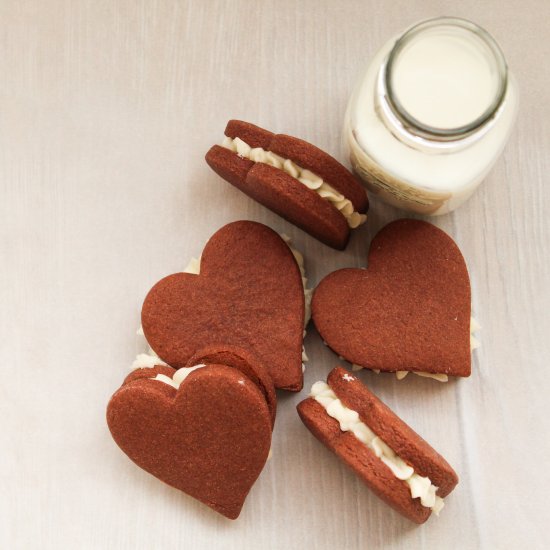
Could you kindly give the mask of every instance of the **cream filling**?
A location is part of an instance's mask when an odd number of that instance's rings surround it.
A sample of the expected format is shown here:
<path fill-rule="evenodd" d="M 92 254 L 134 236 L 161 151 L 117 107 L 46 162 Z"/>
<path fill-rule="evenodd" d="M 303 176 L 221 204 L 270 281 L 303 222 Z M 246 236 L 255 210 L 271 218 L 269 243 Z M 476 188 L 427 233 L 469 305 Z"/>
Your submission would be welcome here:
<path fill-rule="evenodd" d="M 416 375 L 421 377 L 430 378 L 442 382 L 448 382 L 448 375 L 440 373 L 434 373 L 415 371 L 396 371 L 395 373 L 397 380 L 402 380 L 411 372 Z M 481 326 L 474 317 L 471 317 L 470 326 L 470 352 L 482 346 L 481 343 L 475 337 L 473 333 L 481 329 Z M 352 370 L 357 371 L 366 368 L 356 364 L 352 364 Z M 382 371 L 378 369 L 369 369 L 378 374 Z"/>
<path fill-rule="evenodd" d="M 315 192 L 324 199 L 329 201 L 345 217 L 350 228 L 354 229 L 366 222 L 367 216 L 354 210 L 353 205 L 350 200 L 346 198 L 321 178 L 312 172 L 299 166 L 289 159 L 281 157 L 270 151 L 267 151 L 262 148 L 252 148 L 245 142 L 238 137 L 233 139 L 227 136 L 225 136 L 221 146 L 236 153 L 241 157 L 248 159 L 254 162 L 258 162 L 267 164 L 281 170 L 300 181 L 304 185 Z"/>
<path fill-rule="evenodd" d="M 444 505 L 443 499 L 436 494 L 437 488 L 429 478 L 418 475 L 411 466 L 403 460 L 379 437 L 363 422 L 361 421 L 357 412 L 344 406 L 327 383 L 318 380 L 312 387 L 310 395 L 323 406 L 327 414 L 339 422 L 340 428 L 343 432 L 351 431 L 356 438 L 374 452 L 377 457 L 386 465 L 397 478 L 408 483 L 412 499 L 419 498 L 423 506 L 429 508 L 438 516 Z M 345 374 L 344 379 L 348 381 L 353 380 L 353 376 Z"/>
<path fill-rule="evenodd" d="M 474 317 L 471 317 L 470 324 L 470 350 L 472 351 L 481 347 L 480 341 L 475 337 L 473 333 L 477 331 L 481 330 L 481 326 Z"/>
<path fill-rule="evenodd" d="M 291 246 L 291 238 L 285 234 L 280 234 L 281 237 L 285 242 L 291 251 L 298 265 L 300 271 L 304 292 L 305 304 L 304 327 L 307 325 L 311 317 L 311 304 L 313 289 L 307 288 L 307 284 L 308 280 L 306 276 L 304 260 L 303 255 L 297 250 Z M 305 337 L 305 330 L 304 335 Z"/>
<path fill-rule="evenodd" d="M 151 348 L 148 353 L 141 353 L 137 355 L 134 361 L 131 366 L 131 370 L 135 370 L 143 368 L 152 368 L 155 366 L 169 366 L 158 357 Z"/>
<path fill-rule="evenodd" d="M 203 364 L 199 364 L 192 367 L 186 367 L 176 370 L 172 377 L 159 373 L 152 380 L 159 381 L 171 386 L 178 390 L 181 384 L 187 377 L 192 372 L 207 365 Z"/>

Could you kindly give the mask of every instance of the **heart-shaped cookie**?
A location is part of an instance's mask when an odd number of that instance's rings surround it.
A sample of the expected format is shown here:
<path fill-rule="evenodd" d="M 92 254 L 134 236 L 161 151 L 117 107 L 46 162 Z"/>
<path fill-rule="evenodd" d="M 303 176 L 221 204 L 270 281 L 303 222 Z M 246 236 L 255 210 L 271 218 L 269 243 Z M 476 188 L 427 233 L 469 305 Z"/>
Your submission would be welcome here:
<path fill-rule="evenodd" d="M 302 365 L 302 349 L 304 314 L 304 294 L 299 268 L 290 249 L 279 235 L 265 225 L 248 221 L 239 221 L 224 226 L 211 237 L 204 249 L 200 263 L 200 274 L 179 273 L 168 276 L 157 283 L 148 294 L 142 307 L 142 324 L 144 333 L 151 347 L 165 362 L 176 368 L 183 367 L 198 349 L 221 342 L 250 350 L 257 355 L 268 370 L 277 388 L 299 391 L 303 386 Z"/>
<path fill-rule="evenodd" d="M 277 402 L 275 390 L 272 379 L 264 366 L 252 352 L 238 347 L 223 344 L 209 346 L 200 350 L 192 356 L 188 363 L 189 366 L 201 364 L 220 364 L 235 368 L 241 372 L 248 378 L 253 381 L 263 394 L 267 403 L 270 413 L 272 421 L 272 425 L 274 425 L 276 416 Z"/>
<path fill-rule="evenodd" d="M 272 417 L 265 395 L 255 383 L 238 369 L 217 363 L 178 370 L 165 366 L 140 369 L 128 376 L 119 390 L 112 396 L 107 409 L 107 422 L 115 442 L 136 464 L 159 479 L 199 500 L 230 519 L 238 517 L 247 494 L 260 473 L 267 459 L 271 441 Z"/>
<path fill-rule="evenodd" d="M 369 253 L 367 269 L 344 269 L 333 272 L 323 279 L 316 289 L 312 300 L 312 316 L 316 327 L 325 342 L 337 353 L 350 362 L 369 369 L 384 371 L 411 371 L 469 377 L 471 370 L 470 331 L 471 295 L 469 278 L 464 258 L 454 241 L 445 233 L 433 225 L 419 220 L 403 219 L 388 224 L 373 239 Z"/>

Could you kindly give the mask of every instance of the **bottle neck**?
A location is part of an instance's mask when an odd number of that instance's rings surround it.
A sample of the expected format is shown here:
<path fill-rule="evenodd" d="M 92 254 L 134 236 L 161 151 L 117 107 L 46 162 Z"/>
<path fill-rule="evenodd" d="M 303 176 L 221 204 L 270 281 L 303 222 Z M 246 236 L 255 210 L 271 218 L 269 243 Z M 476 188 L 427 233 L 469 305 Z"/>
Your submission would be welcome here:
<path fill-rule="evenodd" d="M 400 141 L 413 148 L 430 153 L 450 153 L 467 147 L 487 133 L 493 125 L 502 106 L 506 92 L 508 78 L 505 60 L 497 44 L 488 33 L 476 25 L 466 20 L 444 17 L 422 22 L 412 27 L 399 38 L 381 65 L 376 79 L 374 99 L 376 112 L 389 131 Z"/>

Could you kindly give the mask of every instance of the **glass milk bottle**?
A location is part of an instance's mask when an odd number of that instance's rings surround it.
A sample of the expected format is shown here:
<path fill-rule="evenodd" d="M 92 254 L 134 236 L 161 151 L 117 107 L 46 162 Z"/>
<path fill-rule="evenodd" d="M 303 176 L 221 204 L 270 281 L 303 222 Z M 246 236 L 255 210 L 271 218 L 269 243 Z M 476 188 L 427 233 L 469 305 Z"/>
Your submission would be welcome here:
<path fill-rule="evenodd" d="M 435 215 L 449 212 L 461 205 L 473 192 L 489 171 L 504 147 L 515 120 L 518 102 L 517 86 L 498 45 L 488 33 L 473 23 L 462 19 L 443 17 L 418 23 L 401 35 L 388 41 L 376 55 L 358 84 L 349 102 L 344 125 L 344 135 L 353 168 L 372 193 L 389 203 L 409 211 Z"/>

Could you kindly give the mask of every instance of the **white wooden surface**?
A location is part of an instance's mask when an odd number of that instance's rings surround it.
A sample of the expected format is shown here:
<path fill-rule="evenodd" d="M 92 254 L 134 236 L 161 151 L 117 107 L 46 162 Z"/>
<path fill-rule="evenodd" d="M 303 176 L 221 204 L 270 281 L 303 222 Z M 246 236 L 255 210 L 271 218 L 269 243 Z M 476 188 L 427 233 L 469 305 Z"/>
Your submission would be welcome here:
<path fill-rule="evenodd" d="M 0 369 L 0 549 L 145 549 L 160 548 L 227 549 L 484 548 L 547 548 L 549 469 L 550 243 L 550 136 L 548 1 L 396 1 L 296 2 L 129 0 L 1 0 L 0 5 Z M 391 35 L 419 19 L 442 14 L 466 16 L 488 28 L 500 42 L 520 85 L 523 100 L 516 130 L 502 158 L 478 193 L 456 213 L 434 220 L 458 241 L 471 271 L 475 315 L 483 325 L 481 350 L 474 354 L 473 377 L 444 385 L 410 377 L 399 383 L 391 377 L 364 373 L 362 378 L 455 466 L 462 480 L 440 516 L 417 528 L 382 504 L 308 433 L 293 408 L 306 395 L 281 394 L 272 457 L 251 493 L 237 522 L 230 522 L 137 469 L 110 440 L 103 414 L 107 400 L 123 379 L 134 356 L 141 301 L 154 281 L 183 267 L 217 228 L 232 220 L 253 218 L 291 235 L 304 254 L 312 283 L 338 267 L 363 265 L 370 237 L 385 223 L 403 213 L 374 202 L 367 226 L 356 232 L 346 253 L 331 251 L 221 181 L 207 168 L 202 155 L 221 137 L 227 118 L 239 117 L 310 140 L 342 159 L 340 132 L 346 100 L 354 81 L 376 49 Z M 311 359 L 305 375 L 306 389 L 338 362 L 312 329 L 305 343 Z"/>

